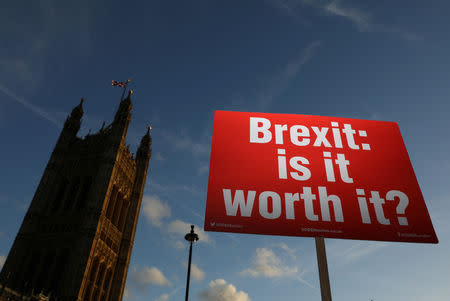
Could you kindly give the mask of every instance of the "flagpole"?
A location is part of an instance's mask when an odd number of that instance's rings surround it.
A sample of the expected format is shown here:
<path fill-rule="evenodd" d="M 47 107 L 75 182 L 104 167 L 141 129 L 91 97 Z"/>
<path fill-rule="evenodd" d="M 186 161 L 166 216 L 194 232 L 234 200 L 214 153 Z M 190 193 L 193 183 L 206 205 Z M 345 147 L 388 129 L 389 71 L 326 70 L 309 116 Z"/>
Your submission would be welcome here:
<path fill-rule="evenodd" d="M 123 100 L 126 90 L 127 86 L 130 81 L 130 79 L 126 79 L 128 80 L 124 83 L 126 83 L 124 86 L 123 93 L 122 91 L 121 102 Z"/>

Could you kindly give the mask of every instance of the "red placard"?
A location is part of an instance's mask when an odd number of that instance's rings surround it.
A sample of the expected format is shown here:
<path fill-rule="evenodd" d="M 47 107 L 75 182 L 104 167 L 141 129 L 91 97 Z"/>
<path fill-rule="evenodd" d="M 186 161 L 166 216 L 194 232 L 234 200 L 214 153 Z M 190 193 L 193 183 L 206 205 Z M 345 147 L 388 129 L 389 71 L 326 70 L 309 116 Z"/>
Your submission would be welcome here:
<path fill-rule="evenodd" d="M 397 124 L 390 122 L 304 115 L 215 111 L 205 222 L 205 230 L 211 231 L 291 236 L 319 236 L 333 238 L 432 243 L 438 242 L 423 198 Z"/>

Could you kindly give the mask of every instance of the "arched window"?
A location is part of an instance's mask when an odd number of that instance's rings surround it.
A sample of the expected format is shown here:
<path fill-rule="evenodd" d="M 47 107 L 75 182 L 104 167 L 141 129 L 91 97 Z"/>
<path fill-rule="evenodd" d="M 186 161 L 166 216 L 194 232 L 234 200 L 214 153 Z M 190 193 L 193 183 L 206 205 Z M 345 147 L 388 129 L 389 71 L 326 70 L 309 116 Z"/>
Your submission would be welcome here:
<path fill-rule="evenodd" d="M 68 210 L 72 208 L 76 199 L 76 197 L 80 187 L 80 177 L 76 176 L 73 180 L 69 193 L 66 198 L 64 204 L 63 210 Z"/>
<path fill-rule="evenodd" d="M 99 263 L 99 258 L 97 257 L 95 257 L 92 265 L 91 268 L 89 276 L 89 280 L 92 284 L 93 283 L 95 278 Z"/>
<path fill-rule="evenodd" d="M 130 205 L 130 201 L 128 200 L 124 200 L 124 204 L 125 203 L 121 211 L 119 220 L 118 225 L 118 229 L 122 232 L 124 231 L 124 227 L 126 222 L 128 212 Z"/>
<path fill-rule="evenodd" d="M 116 185 L 113 185 L 113 187 L 109 198 L 107 212 L 106 214 L 107 218 L 111 220 L 111 219 L 116 201 L 118 193 L 118 189 Z"/>
<path fill-rule="evenodd" d="M 106 299 L 109 293 L 110 281 L 111 283 L 112 277 L 112 269 L 110 268 L 109 267 L 106 273 L 105 279 L 103 283 L 103 288 L 105 299 Z"/>
<path fill-rule="evenodd" d="M 120 212 L 121 212 L 124 201 L 123 196 L 121 193 L 119 193 L 117 198 L 116 203 L 114 210 L 113 217 L 112 215 L 111 221 L 114 225 L 118 226 L 118 220 Z"/>
<path fill-rule="evenodd" d="M 100 289 L 101 289 L 101 287 L 102 281 L 105 275 L 104 276 L 106 266 L 104 261 L 100 265 L 99 271 L 98 274 L 95 285 Z"/>
<path fill-rule="evenodd" d="M 91 176 L 87 176 L 84 181 L 82 190 L 78 197 L 76 208 L 78 209 L 82 209 L 85 208 L 89 194 L 92 184 L 92 178 Z"/>
<path fill-rule="evenodd" d="M 51 205 L 51 213 L 53 213 L 57 211 L 63 201 L 64 196 L 65 196 L 68 184 L 68 182 L 64 177 L 60 182 L 58 187 L 58 191 Z"/>
<path fill-rule="evenodd" d="M 94 288 L 94 292 L 92 297 L 91 300 L 94 301 L 98 301 L 99 294 L 99 290 L 98 288 Z"/>
<path fill-rule="evenodd" d="M 92 284 L 89 283 L 86 288 L 85 293 L 83 300 L 85 301 L 89 301 L 91 299 L 89 299 L 92 289 Z"/>
<path fill-rule="evenodd" d="M 85 290 L 84 300 L 96 300 L 90 298 L 93 292 L 94 290 L 95 292 L 95 287 L 94 285 L 95 279 L 99 265 L 99 257 L 95 257 L 92 264 L 89 272 L 88 281 L 88 285 L 86 291 Z"/>

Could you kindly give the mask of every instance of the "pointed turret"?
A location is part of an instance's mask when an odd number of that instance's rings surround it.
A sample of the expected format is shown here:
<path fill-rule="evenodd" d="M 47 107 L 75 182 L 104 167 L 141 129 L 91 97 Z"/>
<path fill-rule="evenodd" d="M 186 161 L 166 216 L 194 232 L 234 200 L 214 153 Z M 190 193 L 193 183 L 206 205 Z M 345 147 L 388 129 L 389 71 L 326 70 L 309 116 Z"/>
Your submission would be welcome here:
<path fill-rule="evenodd" d="M 144 191 L 151 152 L 152 139 L 149 126 L 140 143 L 134 158 L 125 143 L 128 126 L 131 116 L 131 90 L 126 98 L 122 97 L 113 121 L 109 126 L 103 124 L 99 133 L 82 138 L 77 136 L 81 126 L 84 98 L 71 112 L 65 121 L 64 125 L 9 254 L 0 272 L 0 301 L 6 292 L 15 299 L 28 300 L 34 298 L 39 291 L 49 300 L 89 300 L 106 299 L 115 301 L 122 300 Z M 14 292 L 13 296 L 7 292 Z"/>
<path fill-rule="evenodd" d="M 130 115 L 130 112 L 132 108 L 131 95 L 134 92 L 131 90 L 129 90 L 127 97 L 121 100 L 119 107 L 115 115 L 114 119 L 114 123 L 119 123 L 123 121 L 127 120 Z"/>
<path fill-rule="evenodd" d="M 129 90 L 128 96 L 120 101 L 119 107 L 115 115 L 114 120 L 112 124 L 113 132 L 112 138 L 113 140 L 113 144 L 118 145 L 125 143 L 125 139 L 131 118 L 131 114 L 130 112 L 132 108 L 131 95 L 133 93 L 132 90 Z"/>
<path fill-rule="evenodd" d="M 136 230 L 139 213 L 146 181 L 149 162 L 151 155 L 151 149 L 152 139 L 150 134 L 151 126 L 148 126 L 147 132 L 142 138 L 136 154 L 136 174 L 133 188 L 130 199 L 130 206 L 128 210 L 127 223 L 126 221 L 122 236 L 126 238 L 120 247 L 125 250 L 130 250 L 128 253 L 120 253 L 116 268 L 118 271 L 115 275 L 115 281 L 119 281 L 121 279 L 126 279 L 127 273 L 127 268 L 130 262 L 131 250 L 134 239 Z M 124 292 L 124 287 L 115 286 L 112 289 L 110 300 L 121 300 Z"/>
<path fill-rule="evenodd" d="M 76 135 L 80 128 L 81 124 L 81 119 L 83 115 L 83 104 L 85 100 L 82 96 L 80 103 L 73 109 L 71 113 L 66 120 L 64 125 L 64 129 L 69 131 Z"/>
<path fill-rule="evenodd" d="M 148 126 L 147 131 L 147 133 L 142 137 L 139 148 L 138 147 L 136 158 L 140 162 L 143 158 L 145 163 L 150 158 L 151 154 L 151 149 L 152 139 L 150 134 L 151 128 L 152 130 L 151 126 Z"/>
<path fill-rule="evenodd" d="M 84 96 L 78 105 L 73 109 L 71 113 L 67 118 L 64 124 L 64 126 L 59 138 L 57 145 L 63 146 L 67 146 L 67 143 L 73 140 L 76 136 L 81 126 L 81 121 L 83 114 L 83 102 L 85 101 Z"/>

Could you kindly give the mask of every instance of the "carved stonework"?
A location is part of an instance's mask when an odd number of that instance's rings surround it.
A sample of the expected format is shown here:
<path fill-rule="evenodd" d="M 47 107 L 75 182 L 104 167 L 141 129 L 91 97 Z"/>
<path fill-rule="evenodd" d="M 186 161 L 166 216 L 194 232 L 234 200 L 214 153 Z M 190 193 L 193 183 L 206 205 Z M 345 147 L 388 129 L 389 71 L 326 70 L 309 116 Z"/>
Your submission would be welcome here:
<path fill-rule="evenodd" d="M 113 123 L 102 127 L 99 132 L 80 138 L 76 136 L 80 126 L 83 113 L 82 103 L 75 108 L 67 119 L 35 194 L 0 274 L 0 300 L 103 300 L 116 301 L 122 299 L 124 288 L 137 222 L 151 152 L 150 148 L 151 140 L 149 130 L 143 138 L 135 157 L 125 145 L 125 139 L 130 119 L 131 101 L 129 97 L 121 101 Z"/>

